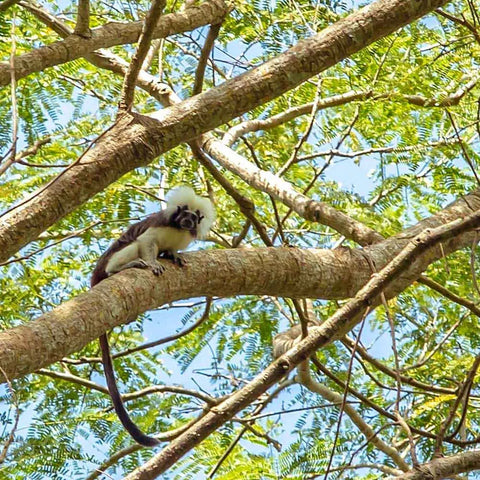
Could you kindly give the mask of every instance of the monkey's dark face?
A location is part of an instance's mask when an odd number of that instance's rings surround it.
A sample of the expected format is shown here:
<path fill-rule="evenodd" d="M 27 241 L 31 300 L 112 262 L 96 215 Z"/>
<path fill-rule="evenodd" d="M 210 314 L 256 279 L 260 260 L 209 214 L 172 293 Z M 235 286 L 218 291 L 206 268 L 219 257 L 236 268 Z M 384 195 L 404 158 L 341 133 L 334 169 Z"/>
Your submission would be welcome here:
<path fill-rule="evenodd" d="M 171 221 L 173 225 L 177 228 L 190 231 L 192 235 L 196 235 L 198 226 L 204 217 L 201 215 L 199 210 L 195 211 L 195 212 L 188 210 L 188 204 L 183 206 L 178 206 L 175 212 L 172 216 Z"/>

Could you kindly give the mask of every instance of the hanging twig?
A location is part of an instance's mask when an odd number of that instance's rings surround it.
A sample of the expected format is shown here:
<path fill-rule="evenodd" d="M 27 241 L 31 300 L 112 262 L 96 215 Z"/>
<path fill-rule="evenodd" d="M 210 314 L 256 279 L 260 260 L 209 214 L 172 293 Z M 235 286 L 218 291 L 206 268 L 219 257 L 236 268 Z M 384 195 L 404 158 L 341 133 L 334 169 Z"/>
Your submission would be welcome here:
<path fill-rule="evenodd" d="M 329 459 L 325 473 L 324 479 L 327 480 L 328 479 L 328 475 L 332 466 L 334 456 L 339 437 L 341 424 L 343 415 L 347 401 L 348 389 L 351 377 L 353 367 L 353 363 L 355 356 L 355 352 L 358 344 L 360 340 L 364 325 L 367 317 L 371 310 L 371 308 L 367 307 L 364 312 L 362 317 L 360 321 L 360 328 L 354 344 L 353 349 L 351 354 L 347 371 L 347 377 L 345 381 L 345 386 L 343 394 L 342 404 L 340 408 L 339 416 L 337 422 L 337 427 L 335 432 L 335 436 L 332 448 L 329 457 Z"/>
<path fill-rule="evenodd" d="M 470 168 L 478 184 L 480 185 L 480 179 L 476 171 L 475 165 L 466 149 L 463 139 L 461 137 L 456 125 L 456 123 L 450 111 L 446 108 L 446 112 L 449 118 L 458 140 L 464 156 L 465 160 Z"/>

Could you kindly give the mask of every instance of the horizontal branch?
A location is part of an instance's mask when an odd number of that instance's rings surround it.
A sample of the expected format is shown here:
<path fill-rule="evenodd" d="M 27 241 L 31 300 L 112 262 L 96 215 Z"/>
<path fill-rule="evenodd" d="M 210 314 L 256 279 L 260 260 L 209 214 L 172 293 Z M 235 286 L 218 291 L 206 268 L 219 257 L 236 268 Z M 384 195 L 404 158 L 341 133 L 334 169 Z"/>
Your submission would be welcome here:
<path fill-rule="evenodd" d="M 225 134 L 221 142 L 228 146 L 232 146 L 236 140 L 247 133 L 270 129 L 285 123 L 300 116 L 312 113 L 312 109 L 316 104 L 312 102 L 310 103 L 292 107 L 280 113 L 265 119 L 253 119 L 242 122 L 230 128 Z M 355 101 L 369 99 L 372 95 L 372 91 L 361 91 L 359 92 L 351 91 L 342 94 L 320 99 L 316 105 L 316 111 L 343 105 Z"/>
<path fill-rule="evenodd" d="M 458 105 L 463 97 L 473 89 L 478 83 L 480 77 L 476 76 L 464 85 L 460 86 L 457 91 L 446 97 L 434 98 L 425 97 L 420 95 L 407 95 L 396 92 L 390 93 L 377 93 L 372 90 L 358 91 L 352 91 L 320 99 L 316 106 L 317 111 L 358 101 L 371 100 L 375 101 L 384 100 L 398 102 L 406 102 L 417 106 L 428 107 L 445 107 Z M 221 142 L 231 147 L 242 135 L 262 130 L 267 130 L 283 124 L 300 116 L 312 113 L 315 103 L 309 103 L 289 108 L 283 112 L 264 119 L 253 119 L 244 121 L 230 128 L 225 134 Z M 317 156 L 329 154 L 321 152 Z M 370 152 L 366 149 L 365 154 Z"/>
<path fill-rule="evenodd" d="M 480 79 L 479 75 L 474 75 L 470 81 L 460 87 L 450 95 L 437 98 L 431 98 L 418 95 L 408 95 L 397 92 L 385 93 L 377 93 L 372 90 L 358 91 L 352 91 L 320 99 L 316 105 L 316 111 L 346 104 L 357 101 L 371 100 L 375 101 L 382 100 L 405 102 L 418 106 L 427 107 L 445 107 L 458 105 L 463 97 L 473 89 L 478 83 Z M 305 114 L 311 114 L 316 103 L 312 102 L 305 104 L 292 107 L 280 113 L 264 119 L 254 119 L 244 121 L 230 128 L 225 134 L 222 140 L 223 143 L 230 146 L 239 138 L 247 133 L 273 128 Z M 329 153 L 319 153 L 318 156 L 327 154 Z M 370 152 L 366 149 L 365 154 Z M 360 153 L 355 156 L 357 156 L 365 153 Z M 440 145 L 441 141 L 436 143 Z"/>
<path fill-rule="evenodd" d="M 447 0 L 427 0 L 420 2 L 409 0 L 380 0 L 323 30 L 319 34 L 301 42 L 284 53 L 256 68 L 219 86 L 162 111 L 151 117 L 136 115 L 126 115 L 108 130 L 92 149 L 78 162 L 51 183 L 49 187 L 33 194 L 30 199 L 0 218 L 0 262 L 5 260 L 23 246 L 36 238 L 43 231 L 97 193 L 129 171 L 148 164 L 159 155 L 183 142 L 190 140 L 282 94 L 389 33 L 444 4 Z"/>

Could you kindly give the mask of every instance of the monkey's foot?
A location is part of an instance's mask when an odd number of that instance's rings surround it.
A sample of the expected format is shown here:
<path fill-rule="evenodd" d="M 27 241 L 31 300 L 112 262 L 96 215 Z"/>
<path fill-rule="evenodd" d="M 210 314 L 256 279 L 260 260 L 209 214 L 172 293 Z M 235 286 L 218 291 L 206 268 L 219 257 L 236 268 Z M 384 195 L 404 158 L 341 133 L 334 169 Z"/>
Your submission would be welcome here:
<path fill-rule="evenodd" d="M 165 251 L 161 253 L 162 257 L 163 258 L 171 260 L 173 263 L 181 267 L 184 267 L 187 263 L 183 256 L 177 253 L 170 251 Z"/>

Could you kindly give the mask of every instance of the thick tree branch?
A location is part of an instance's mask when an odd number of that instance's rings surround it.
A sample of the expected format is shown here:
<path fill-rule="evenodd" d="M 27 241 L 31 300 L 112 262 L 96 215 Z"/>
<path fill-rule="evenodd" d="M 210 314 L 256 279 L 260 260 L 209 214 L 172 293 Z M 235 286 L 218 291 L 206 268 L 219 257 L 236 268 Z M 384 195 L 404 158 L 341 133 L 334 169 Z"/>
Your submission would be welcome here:
<path fill-rule="evenodd" d="M 75 35 L 16 57 L 15 62 L 15 74 L 17 79 L 23 78 L 32 73 L 41 71 L 47 68 L 79 58 L 101 48 L 107 48 L 117 45 L 136 43 L 142 30 L 143 21 L 127 23 L 111 22 L 104 26 L 92 29 L 90 39 Z M 165 15 L 159 22 L 153 33 L 153 38 L 163 38 L 180 33 L 193 30 L 199 27 L 220 21 L 228 12 L 230 8 L 223 0 L 207 0 L 202 4 L 178 13 Z M 10 80 L 9 67 L 7 63 L 0 63 L 0 86 L 9 84 Z M 444 2 L 436 1 L 437 6 Z M 28 5 L 30 2 L 23 2 L 19 3 Z"/>
<path fill-rule="evenodd" d="M 79 0 L 77 10 L 77 18 L 74 32 L 75 34 L 85 38 L 91 38 L 90 27 L 90 0 Z"/>
<path fill-rule="evenodd" d="M 4 1 L 0 3 L 0 12 L 6 11 L 8 8 L 14 5 L 20 1 L 18 0 L 4 0 Z"/>
<path fill-rule="evenodd" d="M 88 152 L 80 162 L 66 172 L 47 189 L 35 195 L 27 202 L 0 218 L 0 262 L 34 239 L 44 230 L 131 169 L 146 165 L 160 154 L 165 152 L 182 142 L 190 140 L 228 121 L 237 116 L 278 96 L 391 32 L 444 4 L 446 0 L 427 0 L 420 2 L 409 0 L 380 0 L 354 13 L 311 38 L 301 42 L 283 54 L 248 72 L 217 87 L 158 113 L 151 118 L 138 115 L 125 116 L 100 139 L 95 148 Z M 186 11 L 191 12 L 195 7 Z"/>

